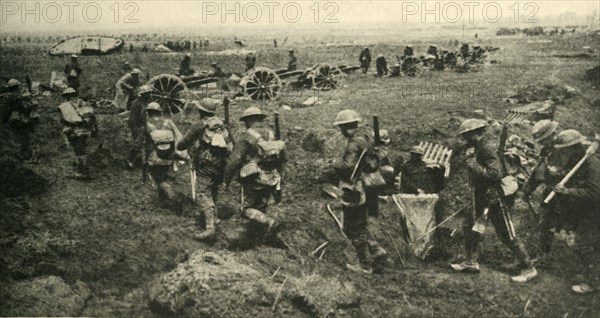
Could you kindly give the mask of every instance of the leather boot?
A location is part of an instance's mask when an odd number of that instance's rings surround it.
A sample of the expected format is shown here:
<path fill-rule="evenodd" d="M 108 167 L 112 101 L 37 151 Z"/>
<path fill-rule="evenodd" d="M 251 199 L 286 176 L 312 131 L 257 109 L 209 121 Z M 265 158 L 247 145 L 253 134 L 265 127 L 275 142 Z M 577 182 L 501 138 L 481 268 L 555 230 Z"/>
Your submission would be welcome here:
<path fill-rule="evenodd" d="M 215 223 L 216 223 L 216 212 L 214 207 L 211 207 L 204 212 L 205 218 L 206 227 L 205 231 L 202 232 L 195 235 L 194 238 L 197 240 L 208 240 L 214 238 L 216 231 Z"/>

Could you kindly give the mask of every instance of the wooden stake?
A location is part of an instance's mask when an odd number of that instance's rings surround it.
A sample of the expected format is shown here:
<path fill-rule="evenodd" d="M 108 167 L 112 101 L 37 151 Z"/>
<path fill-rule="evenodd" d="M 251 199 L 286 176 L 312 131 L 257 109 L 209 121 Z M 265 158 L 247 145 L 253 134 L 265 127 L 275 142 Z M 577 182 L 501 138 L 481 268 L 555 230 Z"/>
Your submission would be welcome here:
<path fill-rule="evenodd" d="M 283 282 L 280 287 L 277 295 L 276 296 L 274 303 L 272 307 L 272 311 L 273 313 L 276 309 L 277 304 L 282 293 L 283 289 L 284 286 L 287 281 L 287 276 L 286 276 Z"/>

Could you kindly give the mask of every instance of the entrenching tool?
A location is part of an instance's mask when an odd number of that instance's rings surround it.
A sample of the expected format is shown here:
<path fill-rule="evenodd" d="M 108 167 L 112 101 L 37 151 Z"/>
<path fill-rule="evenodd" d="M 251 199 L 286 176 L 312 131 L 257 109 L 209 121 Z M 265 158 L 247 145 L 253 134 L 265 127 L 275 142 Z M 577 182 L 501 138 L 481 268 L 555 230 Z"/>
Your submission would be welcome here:
<path fill-rule="evenodd" d="M 560 182 L 558 185 L 564 186 L 573 176 L 585 162 L 585 161 L 597 151 L 600 142 L 596 141 L 592 142 L 588 148 L 587 148 L 586 152 L 582 158 L 569 172 Z M 546 198 L 544 201 L 545 204 L 547 204 L 555 197 L 556 193 L 555 191 L 552 191 Z"/>

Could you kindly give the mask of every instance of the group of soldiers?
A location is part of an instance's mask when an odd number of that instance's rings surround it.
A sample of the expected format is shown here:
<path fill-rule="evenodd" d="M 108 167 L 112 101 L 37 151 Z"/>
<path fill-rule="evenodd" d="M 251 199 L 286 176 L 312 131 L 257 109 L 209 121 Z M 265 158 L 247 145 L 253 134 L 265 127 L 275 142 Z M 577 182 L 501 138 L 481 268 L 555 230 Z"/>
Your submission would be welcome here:
<path fill-rule="evenodd" d="M 405 47 L 402 55 L 396 57 L 397 61 L 389 70 L 387 61 L 383 55 L 379 54 L 375 60 L 377 76 L 380 77 L 387 76 L 392 77 L 407 76 L 412 77 L 416 76 L 417 70 L 417 66 L 420 65 L 426 68 L 437 71 L 442 71 L 447 68 L 450 69 L 455 69 L 459 63 L 462 65 L 477 64 L 484 63 L 486 56 L 486 52 L 496 50 L 498 48 L 485 48 L 480 45 L 474 45 L 471 51 L 468 43 L 463 43 L 458 52 L 445 49 L 439 50 L 437 45 L 430 45 L 426 54 L 418 57 L 414 55 L 414 51 L 413 46 L 409 45 Z M 359 57 L 360 67 L 365 75 L 369 71 L 372 59 L 369 47 L 364 47 L 361 51 Z"/>
<path fill-rule="evenodd" d="M 236 142 L 228 130 L 229 122 L 216 116 L 216 105 L 193 101 L 193 106 L 198 110 L 200 119 L 183 135 L 158 103 L 150 101 L 151 86 L 140 85 L 139 69 L 133 69 L 120 84 L 128 93 L 129 126 L 133 143 L 129 159 L 131 168 L 142 166 L 144 178 L 148 175 L 157 186 L 161 206 L 182 209 L 169 182 L 169 175 L 179 160 L 189 160 L 192 178 L 192 194 L 205 221 L 205 229 L 194 234 L 195 239 L 203 241 L 215 239 L 217 219 L 216 207 L 221 183 L 228 190 L 233 179 L 241 184 L 241 213 L 243 217 L 264 227 L 262 240 L 277 240 L 282 223 L 267 212 L 271 196 L 277 204 L 281 202 L 284 171 L 286 160 L 285 142 L 281 140 L 277 124 L 274 131 L 266 121 L 268 116 L 256 107 L 247 107 L 239 119 L 246 128 Z M 462 272 L 479 272 L 478 253 L 483 235 L 478 226 L 490 219 L 500 239 L 513 253 L 517 261 L 513 282 L 528 282 L 538 275 L 531 257 L 516 234 L 511 215 L 516 197 L 529 197 L 540 185 L 544 185 L 543 198 L 554 192 L 554 199 L 542 204 L 537 262 L 544 262 L 551 248 L 554 234 L 561 230 L 574 231 L 582 241 L 599 233 L 597 207 L 600 203 L 600 162 L 596 155 L 586 156 L 588 143 L 582 134 L 574 130 L 559 131 L 558 122 L 543 120 L 533 125 L 532 136 L 542 147 L 538 163 L 531 177 L 520 192 L 507 193 L 503 187 L 506 172 L 498 151 L 486 132 L 487 122 L 470 118 L 461 124 L 459 134 L 474 150 L 472 158 L 466 161 L 473 194 L 473 212 L 464 218 L 466 260 L 451 265 L 454 270 Z M 356 249 L 359 265 L 347 265 L 348 269 L 364 273 L 371 273 L 386 261 L 387 253 L 370 234 L 368 220 L 379 215 L 378 197 L 395 174 L 402 172 L 402 192 L 415 194 L 436 193 L 441 190 L 445 166 L 430 167 L 422 159 L 424 151 L 419 145 L 412 148 L 410 160 L 400 166 L 387 147 L 390 141 L 385 130 L 370 131 L 361 125 L 362 118 L 355 110 L 344 110 L 338 113 L 333 123 L 347 140 L 343 155 L 331 169 L 339 183 L 340 199 L 344 216 L 343 230 Z M 58 107 L 64 134 L 75 154 L 75 177 L 89 179 L 90 174 L 86 159 L 88 138 L 98 137 L 98 124 L 92 107 L 78 97 L 77 89 L 81 72 L 75 56 L 65 68 L 65 73 L 74 75 L 69 87 L 62 93 L 64 100 Z M 30 136 L 35 120 L 35 105 L 30 95 L 22 94 L 18 80 L 12 78 L 6 86 L 7 95 L 2 108 L 2 123 L 8 123 L 21 137 L 23 152 L 28 153 Z M 573 285 L 573 290 L 583 293 L 594 290 L 589 284 Z M 575 167 L 579 168 L 566 183 L 559 181 Z M 290 69 L 296 65 L 295 53 L 290 49 Z M 189 69 L 189 55 L 182 61 L 182 71 Z M 413 56 L 408 46 L 404 57 Z M 247 67 L 256 61 L 246 58 Z M 364 63 L 363 71 L 368 70 L 368 62 Z M 370 61 L 369 53 L 362 61 Z M 226 96 L 222 104 L 229 105 Z"/>

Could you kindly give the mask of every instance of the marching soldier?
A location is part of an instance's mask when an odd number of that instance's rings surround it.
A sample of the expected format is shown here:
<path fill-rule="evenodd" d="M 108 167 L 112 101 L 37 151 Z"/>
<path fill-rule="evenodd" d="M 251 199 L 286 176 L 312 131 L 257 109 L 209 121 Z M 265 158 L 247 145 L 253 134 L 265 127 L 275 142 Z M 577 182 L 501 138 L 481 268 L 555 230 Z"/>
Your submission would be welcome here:
<path fill-rule="evenodd" d="M 87 163 L 87 141 L 89 137 L 97 137 L 98 133 L 97 121 L 92 107 L 88 106 L 85 102 L 77 97 L 77 93 L 74 89 L 69 87 L 62 94 L 66 101 L 58 106 L 60 113 L 60 121 L 64 127 L 63 131 L 76 156 L 75 169 L 75 173 L 74 177 L 78 179 L 87 179 L 91 178 L 90 172 Z"/>
<path fill-rule="evenodd" d="M 80 85 L 79 78 L 82 72 L 78 62 L 77 55 L 73 54 L 71 57 L 70 63 L 65 65 L 64 72 L 67 79 L 67 86 L 73 88 L 77 91 Z"/>
<path fill-rule="evenodd" d="M 215 227 L 217 221 L 216 202 L 218 195 L 218 187 L 222 183 L 225 166 L 233 146 L 226 128 L 223 122 L 220 118 L 214 116 L 215 107 L 210 105 L 203 105 L 199 103 L 195 103 L 200 113 L 200 122 L 193 124 L 184 137 L 177 144 L 177 150 L 181 151 L 194 148 L 192 152 L 193 180 L 197 183 L 192 187 L 196 186 L 196 199 L 205 218 L 206 228 L 203 232 L 197 234 L 193 237 L 198 240 L 205 240 L 214 238 L 216 228 Z"/>
<path fill-rule="evenodd" d="M 34 131 L 35 125 L 39 120 L 39 116 L 37 112 L 38 104 L 36 100 L 34 100 L 29 92 L 21 93 L 20 86 L 20 82 L 16 79 L 10 79 L 6 86 L 6 95 L 3 96 L 2 104 L 2 123 L 7 125 L 14 134 L 20 145 L 20 152 L 25 159 L 30 159 L 32 155 L 30 147 L 31 141 L 31 137 Z"/>
<path fill-rule="evenodd" d="M 359 166 L 364 166 L 361 162 L 364 152 L 373 146 L 372 134 L 359 126 L 361 119 L 358 113 L 352 110 L 344 110 L 339 112 L 335 120 L 334 125 L 338 126 L 342 134 L 348 141 L 342 159 L 334 167 L 340 181 L 340 188 L 344 191 L 341 197 L 344 222 L 344 231 L 352 243 L 356 250 L 360 266 L 346 265 L 350 270 L 371 274 L 374 260 L 378 262 L 383 260 L 387 254 L 371 237 L 368 227 L 368 218 L 367 195 L 378 195 L 374 193 L 367 194 L 364 182 L 356 176 L 363 171 L 356 171 Z"/>
<path fill-rule="evenodd" d="M 371 55 L 368 47 L 364 47 L 359 56 L 359 60 L 360 66 L 363 72 L 363 74 L 366 74 L 370 66 L 371 60 Z"/>
<path fill-rule="evenodd" d="M 580 264 L 586 268 L 582 270 L 589 273 L 589 268 L 593 266 L 594 254 L 598 254 L 598 243 L 600 239 L 600 216 L 598 212 L 598 206 L 600 206 L 600 161 L 596 153 L 589 156 L 566 184 L 558 183 L 553 190 L 557 196 L 548 203 L 554 211 L 556 222 L 553 226 L 558 233 L 562 228 L 568 232 L 575 231 L 575 243 L 574 248 L 581 260 Z M 549 170 L 554 170 L 562 177 L 572 170 L 582 159 L 586 153 L 587 147 L 584 143 L 586 138 L 576 130 L 565 130 L 557 135 L 554 145 L 554 151 L 561 165 L 555 169 L 551 166 Z M 594 282 L 587 282 L 572 286 L 572 290 L 580 294 L 585 294 L 595 291 L 591 284 L 599 284 L 597 275 Z"/>
<path fill-rule="evenodd" d="M 525 184 L 523 188 L 523 194 L 528 198 L 540 185 L 544 184 L 545 186 L 542 197 L 545 198 L 552 190 L 554 186 L 560 181 L 555 173 L 550 172 L 548 168 L 552 166 L 553 158 L 554 146 L 558 132 L 557 130 L 559 125 L 557 122 L 548 120 L 540 120 L 532 127 L 532 134 L 535 141 L 542 145 L 538 162 L 529 179 Z M 537 260 L 542 261 L 550 251 L 553 240 L 554 234 L 551 230 L 555 222 L 556 216 L 552 208 L 547 205 L 544 204 L 540 205 L 543 209 L 540 222 L 540 233 Z"/>
<path fill-rule="evenodd" d="M 163 116 L 163 112 L 161 106 L 155 102 L 151 102 L 145 108 L 146 112 L 145 151 L 146 155 L 145 162 L 148 168 L 148 172 L 157 186 L 159 203 L 163 208 L 172 207 L 176 210 L 181 209 L 175 202 L 175 194 L 168 182 L 169 176 L 169 171 L 173 165 L 173 161 L 175 153 L 175 125 L 171 120 Z"/>
<path fill-rule="evenodd" d="M 479 265 L 477 259 L 477 254 L 481 237 L 480 231 L 474 229 L 476 222 L 486 224 L 488 215 L 491 220 L 497 234 L 501 241 L 513 252 L 519 263 L 520 274 L 510 278 L 514 282 L 526 282 L 536 277 L 537 273 L 521 241 L 517 238 L 513 227 L 508 203 L 501 188 L 502 171 L 500 159 L 496 150 L 489 140 L 485 132 L 487 125 L 485 121 L 477 119 L 467 119 L 461 124 L 459 133 L 469 145 L 475 147 L 475 157 L 468 160 L 467 164 L 474 193 L 474 207 L 475 215 L 469 214 L 465 219 L 464 225 L 467 260 L 461 263 L 451 265 L 455 271 L 479 273 Z"/>
<path fill-rule="evenodd" d="M 287 70 L 289 71 L 293 71 L 297 70 L 298 66 L 297 65 L 297 58 L 293 49 L 291 49 L 287 52 L 289 52 L 289 57 Z"/>
<path fill-rule="evenodd" d="M 130 153 L 128 163 L 129 167 L 133 168 L 141 162 L 140 154 L 143 143 L 142 139 L 145 133 L 144 122 L 144 113 L 147 106 L 151 101 L 150 94 L 153 89 L 148 85 L 142 85 L 138 91 L 138 97 L 132 104 L 129 115 L 128 124 L 132 138 L 133 143 L 133 147 Z"/>
<path fill-rule="evenodd" d="M 267 226 L 267 230 L 264 239 L 274 238 L 282 225 L 279 221 L 266 214 L 268 201 L 272 195 L 278 204 L 281 199 L 281 177 L 286 159 L 283 141 L 275 141 L 275 134 L 270 128 L 264 127 L 264 120 L 267 116 L 257 107 L 248 107 L 240 118 L 244 123 L 247 130 L 236 144 L 225 168 L 224 184 L 228 187 L 235 174 L 239 172 L 239 176 L 242 187 L 242 198 L 243 202 L 242 213 L 245 218 Z"/>

